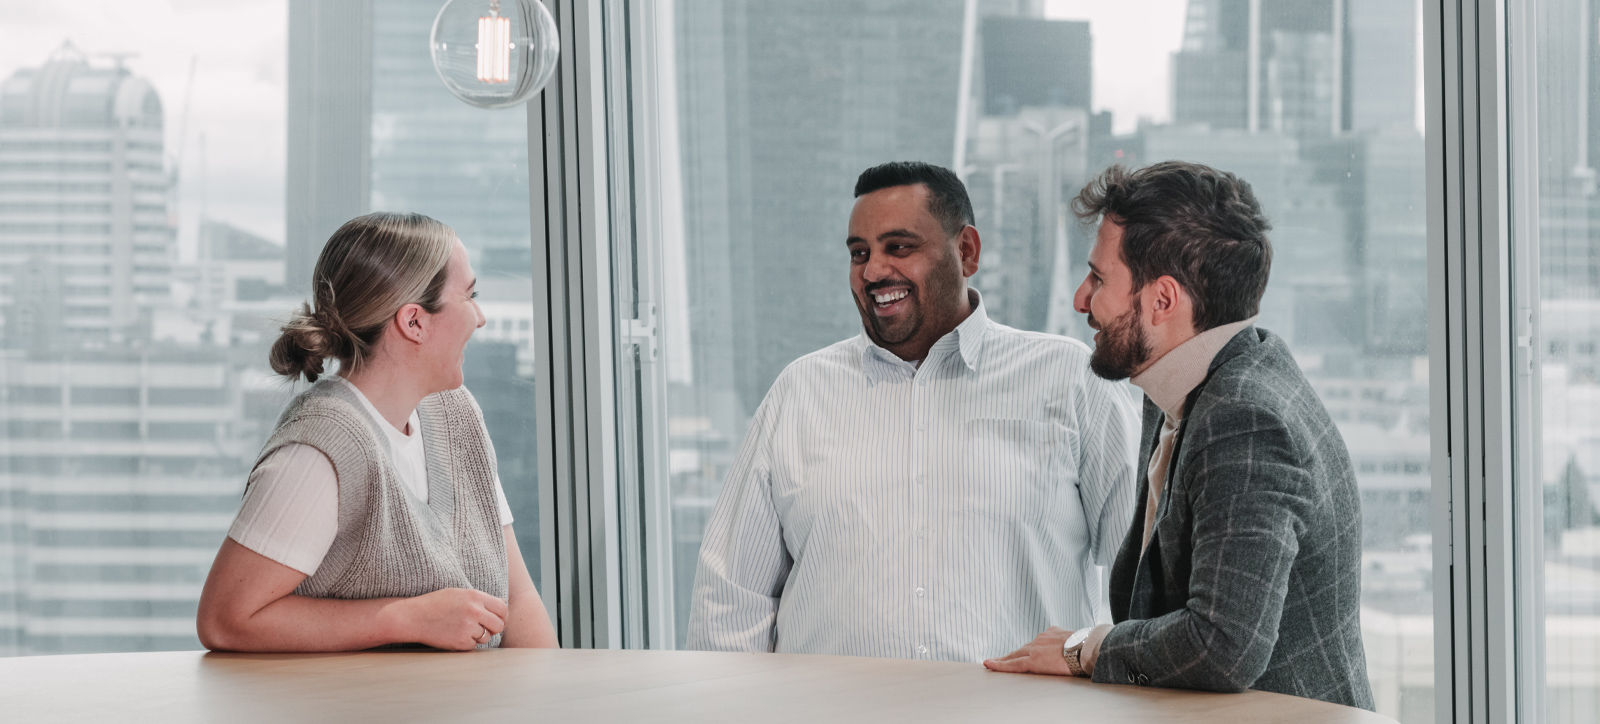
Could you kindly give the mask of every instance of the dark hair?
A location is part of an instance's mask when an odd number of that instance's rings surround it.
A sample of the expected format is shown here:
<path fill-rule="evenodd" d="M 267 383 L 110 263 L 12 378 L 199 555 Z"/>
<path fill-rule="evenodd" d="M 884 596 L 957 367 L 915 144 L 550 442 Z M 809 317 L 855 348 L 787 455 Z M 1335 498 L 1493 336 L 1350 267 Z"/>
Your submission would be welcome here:
<path fill-rule="evenodd" d="M 868 169 L 859 176 L 854 193 L 857 198 L 871 192 L 898 186 L 924 185 L 929 189 L 928 210 L 940 223 L 947 235 L 955 236 L 966 226 L 974 223 L 974 212 L 964 184 L 955 174 L 946 168 L 918 161 L 902 161 L 882 164 Z"/>
<path fill-rule="evenodd" d="M 1172 276 L 1192 299 L 1194 328 L 1197 332 L 1256 316 L 1268 282 L 1273 251 L 1266 233 L 1271 227 L 1248 183 L 1237 176 L 1196 163 L 1169 161 L 1133 170 L 1114 164 L 1089 183 L 1071 203 L 1079 220 L 1109 219 L 1123 228 L 1122 259 L 1131 271 L 1135 291 L 1161 276 Z"/>

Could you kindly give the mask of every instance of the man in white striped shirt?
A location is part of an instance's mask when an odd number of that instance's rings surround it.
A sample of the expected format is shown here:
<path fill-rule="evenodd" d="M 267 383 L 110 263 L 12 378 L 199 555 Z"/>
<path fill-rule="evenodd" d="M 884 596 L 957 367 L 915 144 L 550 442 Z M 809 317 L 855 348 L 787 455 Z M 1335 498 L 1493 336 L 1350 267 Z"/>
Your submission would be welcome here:
<path fill-rule="evenodd" d="M 949 170 L 921 163 L 891 163 L 865 171 L 858 181 L 849 231 L 850 281 L 865 333 L 801 358 L 780 374 L 762 403 L 725 484 L 703 538 L 687 640 L 692 649 L 812 653 L 970 661 L 1001 655 L 1049 624 L 1072 628 L 1093 624 L 1102 588 L 1095 565 L 1110 565 L 1132 518 L 1134 495 L 1132 407 L 1128 394 L 1089 373 L 1089 348 L 1073 339 L 1009 328 L 989 320 L 980 297 L 965 281 L 977 271 L 981 244 L 964 186 Z"/>

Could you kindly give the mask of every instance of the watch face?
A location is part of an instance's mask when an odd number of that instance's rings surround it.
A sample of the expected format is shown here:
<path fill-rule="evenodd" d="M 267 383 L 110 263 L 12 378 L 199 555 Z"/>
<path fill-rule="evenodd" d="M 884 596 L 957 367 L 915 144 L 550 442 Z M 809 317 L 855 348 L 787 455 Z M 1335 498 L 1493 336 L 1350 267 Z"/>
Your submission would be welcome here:
<path fill-rule="evenodd" d="M 1086 627 L 1073 632 L 1064 643 L 1064 648 L 1068 648 L 1082 644 L 1092 632 L 1093 627 Z"/>

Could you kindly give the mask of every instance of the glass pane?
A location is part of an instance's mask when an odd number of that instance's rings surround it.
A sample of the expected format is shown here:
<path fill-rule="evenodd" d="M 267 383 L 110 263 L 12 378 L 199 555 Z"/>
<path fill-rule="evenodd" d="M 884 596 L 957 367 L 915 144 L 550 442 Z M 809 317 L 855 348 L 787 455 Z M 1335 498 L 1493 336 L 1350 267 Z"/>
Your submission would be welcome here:
<path fill-rule="evenodd" d="M 683 201 L 683 249 L 666 249 L 668 409 L 678 640 L 683 643 L 701 533 L 757 406 L 785 364 L 862 331 L 849 295 L 844 237 L 857 173 L 879 162 L 912 159 L 961 168 L 985 245 L 973 282 L 993 318 L 1010 326 L 1089 339 L 1082 319 L 1070 309 L 1094 231 L 1073 222 L 1065 204 L 1102 167 L 1180 159 L 1215 165 L 1251 181 L 1274 225 L 1275 265 L 1260 324 L 1287 338 L 1349 443 L 1363 497 L 1365 544 L 1364 636 L 1379 711 L 1407 722 L 1432 722 L 1433 689 L 1423 137 L 1419 107 L 1419 6 L 1416 2 L 1265 0 L 1254 24 L 1246 1 L 1174 0 L 1129 4 L 1078 1 L 978 0 L 973 26 L 964 27 L 965 2 L 684 2 L 675 4 L 676 104 Z M 970 95 L 962 97 L 963 62 L 970 62 Z"/>
<path fill-rule="evenodd" d="M 287 385 L 266 367 L 267 351 L 280 320 L 304 298 L 285 266 L 299 252 L 313 260 L 327 234 L 290 238 L 288 221 L 306 210 L 285 207 L 288 91 L 317 79 L 313 61 L 290 64 L 288 0 L 229 3 L 93 0 L 64 11 L 0 8 L 0 460 L 0 655 L 199 648 L 194 619 L 200 587 L 239 504 L 244 481 L 283 406 L 304 385 Z M 351 136 L 370 165 L 340 170 L 371 191 L 362 208 L 419 211 L 452 225 L 472 252 L 487 323 L 468 348 L 464 377 L 484 409 L 524 557 L 539 581 L 538 519 L 533 434 L 531 266 L 525 115 L 521 110 L 490 112 L 470 107 L 445 93 L 430 63 L 426 38 L 439 1 L 379 0 L 371 16 L 371 93 L 340 108 L 370 111 L 371 124 Z M 217 28 L 249 28 L 246 41 Z"/>
<path fill-rule="evenodd" d="M 370 209 L 423 213 L 452 226 L 471 254 L 480 306 L 487 321 L 469 344 L 464 369 L 466 386 L 478 400 L 495 448 L 499 474 L 512 510 L 518 543 L 535 584 L 541 584 L 540 563 L 532 342 L 533 298 L 526 110 L 521 107 L 491 111 L 471 106 L 449 94 L 432 66 L 428 43 L 430 29 L 442 3 L 435 0 L 380 0 L 374 4 Z"/>
<path fill-rule="evenodd" d="M 0 10 L 0 310 L 0 421 L 0 656 L 198 648 L 194 618 L 201 585 L 238 505 L 245 477 L 288 391 L 264 373 L 268 318 L 286 312 L 295 301 L 284 293 L 284 243 L 286 4 L 283 0 L 219 4 L 126 0 L 94 0 L 53 9 L 11 4 Z M 245 39 L 218 28 L 249 28 Z"/>
<path fill-rule="evenodd" d="M 1546 723 L 1600 722 L 1600 509 L 1600 385 L 1597 381 L 1596 345 L 1600 338 L 1600 224 L 1600 200 L 1595 185 L 1600 135 L 1600 114 L 1596 113 L 1600 31 L 1600 7 L 1592 0 L 1554 0 L 1535 4 L 1538 141 L 1537 340 L 1539 421 L 1535 429 L 1541 437 L 1534 450 L 1543 498 L 1542 532 L 1520 538 L 1543 547 L 1543 570 L 1521 571 L 1521 578 L 1538 586 L 1542 579 L 1543 610 L 1534 612 L 1544 631 L 1542 715 Z"/>

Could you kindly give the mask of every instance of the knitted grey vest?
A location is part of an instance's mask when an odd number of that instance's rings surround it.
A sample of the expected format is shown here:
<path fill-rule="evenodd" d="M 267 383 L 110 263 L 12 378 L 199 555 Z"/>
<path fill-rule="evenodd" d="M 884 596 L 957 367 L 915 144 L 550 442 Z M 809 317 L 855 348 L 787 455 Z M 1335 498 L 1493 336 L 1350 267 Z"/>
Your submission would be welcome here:
<path fill-rule="evenodd" d="M 495 490 L 496 458 L 479 407 L 465 387 L 424 397 L 417 408 L 427 465 L 428 500 L 424 502 L 397 478 L 388 438 L 349 387 L 336 380 L 323 380 L 291 401 L 255 464 L 285 444 L 300 443 L 316 448 L 331 460 L 338 479 L 338 533 L 318 569 L 295 589 L 297 595 L 320 598 L 353 599 L 413 597 L 446 588 L 471 588 L 506 600 L 508 594 L 507 559 Z M 499 647 L 499 634 L 486 646 Z"/>

